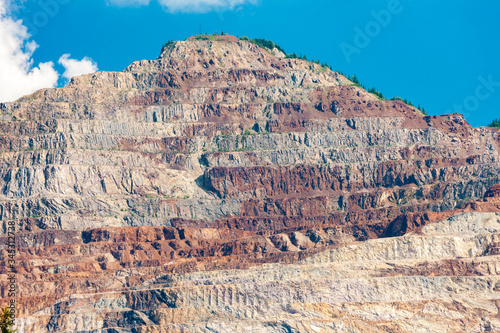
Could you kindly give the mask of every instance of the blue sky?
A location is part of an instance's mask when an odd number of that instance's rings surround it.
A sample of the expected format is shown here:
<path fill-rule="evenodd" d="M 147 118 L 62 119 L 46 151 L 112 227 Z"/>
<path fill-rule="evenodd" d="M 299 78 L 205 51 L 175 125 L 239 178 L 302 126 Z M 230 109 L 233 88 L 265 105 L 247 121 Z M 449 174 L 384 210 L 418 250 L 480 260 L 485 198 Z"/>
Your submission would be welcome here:
<path fill-rule="evenodd" d="M 70 54 L 69 59 L 74 59 L 74 73 L 91 68 L 89 62 L 80 67 L 85 56 L 100 70 L 121 71 L 134 60 L 157 58 L 163 42 L 171 39 L 182 40 L 199 32 L 201 23 L 203 33 L 225 31 L 233 35 L 271 39 L 289 52 L 301 53 L 329 64 L 335 69 L 348 74 L 356 74 L 362 83 L 369 87 L 375 87 L 387 97 L 400 96 L 424 107 L 429 114 L 442 114 L 460 111 L 473 126 L 485 125 L 495 118 L 500 118 L 500 19 L 500 2 L 493 0 L 474 1 L 390 0 L 362 0 L 352 1 L 324 0 L 308 1 L 286 0 L 60 0 L 28 1 L 8 13 L 13 20 L 21 19 L 39 47 L 31 54 L 33 68 L 42 63 L 53 62 L 53 69 L 60 74 L 56 84 L 63 85 L 67 80 L 61 73 L 68 70 L 67 64 L 58 62 L 63 54 Z M 57 7 L 43 7 L 51 1 L 57 2 Z"/>

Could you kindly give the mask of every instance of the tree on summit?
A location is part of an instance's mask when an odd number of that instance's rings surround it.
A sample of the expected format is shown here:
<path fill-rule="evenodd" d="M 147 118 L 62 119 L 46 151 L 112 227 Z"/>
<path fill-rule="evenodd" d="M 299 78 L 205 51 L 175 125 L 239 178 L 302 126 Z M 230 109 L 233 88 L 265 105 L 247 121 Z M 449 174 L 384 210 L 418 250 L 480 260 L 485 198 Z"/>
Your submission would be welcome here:
<path fill-rule="evenodd" d="M 489 127 L 500 128 L 500 118 L 499 119 L 495 119 L 487 126 Z"/>

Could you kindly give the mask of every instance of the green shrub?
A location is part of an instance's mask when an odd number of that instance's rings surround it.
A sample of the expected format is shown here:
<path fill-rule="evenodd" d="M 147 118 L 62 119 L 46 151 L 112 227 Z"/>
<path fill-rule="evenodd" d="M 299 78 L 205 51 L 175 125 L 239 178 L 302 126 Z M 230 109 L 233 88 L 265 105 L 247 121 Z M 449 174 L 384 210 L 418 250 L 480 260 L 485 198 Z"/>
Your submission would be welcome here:
<path fill-rule="evenodd" d="M 410 106 L 415 107 L 415 105 L 409 100 L 401 98 L 398 96 L 397 96 L 390 99 L 392 101 L 397 101 L 395 100 L 401 101 L 406 104 Z M 420 104 L 416 107 L 422 114 L 427 115 L 428 115 L 424 108 L 420 106 Z"/>
<path fill-rule="evenodd" d="M 200 35 L 195 37 L 195 40 L 199 41 L 202 40 L 219 41 L 223 41 L 224 39 L 216 36 L 218 36 L 221 34 L 213 34 L 209 35 Z"/>
<path fill-rule="evenodd" d="M 377 96 L 379 99 L 384 100 L 385 100 L 385 96 L 379 91 L 377 90 L 373 87 L 368 90 L 368 92 L 373 94 Z"/>
<path fill-rule="evenodd" d="M 307 55 L 298 55 L 296 52 L 287 54 L 287 53 L 281 46 L 277 44 L 272 41 L 260 38 L 251 39 L 245 36 L 238 38 L 241 40 L 250 42 L 260 47 L 270 50 L 270 51 L 275 48 L 282 52 L 285 56 L 286 59 L 299 59 L 303 60 L 308 61 Z M 333 71 L 333 68 L 326 63 L 321 64 L 319 60 L 314 60 L 314 59 L 310 61 L 322 66 L 324 70 L 329 69 Z"/>
<path fill-rule="evenodd" d="M 239 38 L 239 39 L 244 41 L 248 41 L 260 47 L 267 49 L 271 51 L 275 48 L 276 48 L 280 51 L 286 55 L 287 54 L 285 50 L 280 46 L 276 44 L 272 41 L 261 38 L 259 38 L 251 39 L 245 36 Z"/>
<path fill-rule="evenodd" d="M 165 50 L 167 48 L 172 45 L 175 45 L 176 43 L 175 41 L 171 40 L 169 40 L 169 41 L 165 43 L 162 47 L 160 54 L 161 55 Z"/>
<path fill-rule="evenodd" d="M 495 119 L 487 126 L 489 127 L 500 128 L 500 118 L 499 119 Z"/>
<path fill-rule="evenodd" d="M 401 101 L 406 104 L 414 107 L 413 103 L 405 98 L 406 99 L 403 99 L 398 96 L 391 98 L 392 101 L 398 100 Z"/>
<path fill-rule="evenodd" d="M 358 86 L 359 87 L 363 87 L 363 86 L 360 82 L 358 78 L 357 79 L 356 75 L 354 75 L 347 78 L 354 83 L 354 85 Z"/>
<path fill-rule="evenodd" d="M 6 306 L 1 309 L 0 318 L 0 329 L 2 333 L 13 333 L 17 331 L 11 328 L 14 326 L 14 325 L 12 321 L 12 317 L 11 310 Z"/>
<path fill-rule="evenodd" d="M 294 52 L 295 53 L 288 54 L 284 57 L 287 59 L 301 59 L 298 55 Z"/>

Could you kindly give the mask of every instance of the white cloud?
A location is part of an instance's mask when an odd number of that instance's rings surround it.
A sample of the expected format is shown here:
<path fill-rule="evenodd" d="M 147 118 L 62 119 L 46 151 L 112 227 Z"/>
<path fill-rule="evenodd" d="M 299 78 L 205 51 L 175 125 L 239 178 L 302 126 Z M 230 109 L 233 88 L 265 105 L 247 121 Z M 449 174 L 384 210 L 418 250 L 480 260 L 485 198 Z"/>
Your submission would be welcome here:
<path fill-rule="evenodd" d="M 237 6 L 247 3 L 255 3 L 255 0 L 157 0 L 168 12 L 194 12 L 198 13 L 202 12 L 206 12 L 214 10 L 220 10 L 233 9 Z M 152 0 L 107 0 L 108 4 L 120 6 L 134 6 L 149 5 Z"/>
<path fill-rule="evenodd" d="M 136 7 L 145 5 L 149 5 L 149 4 L 151 0 L 107 0 L 108 5 L 109 4 L 118 6 L 123 7 L 129 6 Z"/>
<path fill-rule="evenodd" d="M 158 0 L 168 11 L 173 12 L 207 12 L 212 10 L 216 10 L 233 9 L 237 6 L 251 1 L 245 0 Z"/>
<path fill-rule="evenodd" d="M 13 7 L 11 0 L 0 0 L 0 102 L 8 102 L 13 101 L 21 97 L 32 93 L 39 89 L 55 87 L 58 83 L 59 73 L 55 70 L 53 62 L 40 63 L 35 67 L 32 56 L 38 46 L 34 41 L 30 41 L 30 36 L 27 29 L 21 20 L 14 20 L 10 14 Z M 97 70 L 97 65 L 90 59 L 86 57 L 80 61 L 71 59 L 65 54 L 58 60 L 66 70 L 62 77 L 69 78 L 72 76 L 92 72 Z"/>
<path fill-rule="evenodd" d="M 62 76 L 68 80 L 75 76 L 91 73 L 98 71 L 97 64 L 91 59 L 85 56 L 82 60 L 70 59 L 70 54 L 65 54 L 59 59 L 59 63 L 66 69 Z"/>
<path fill-rule="evenodd" d="M 9 17 L 9 2 L 0 0 L 0 102 L 12 101 L 22 96 L 33 92 L 40 88 L 53 87 L 57 84 L 58 74 L 53 67 L 53 62 L 41 63 L 34 68 L 31 57 L 38 45 L 33 41 L 28 41 L 29 37 L 26 27 L 22 25 L 22 21 L 16 21 Z"/>

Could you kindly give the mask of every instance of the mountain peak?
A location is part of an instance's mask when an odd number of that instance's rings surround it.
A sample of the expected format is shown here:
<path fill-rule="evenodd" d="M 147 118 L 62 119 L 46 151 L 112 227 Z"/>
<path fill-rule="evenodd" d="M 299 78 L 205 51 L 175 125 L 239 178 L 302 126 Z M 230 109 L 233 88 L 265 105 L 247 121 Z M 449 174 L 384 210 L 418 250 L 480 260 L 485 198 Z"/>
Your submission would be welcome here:
<path fill-rule="evenodd" d="M 209 41 L 207 40 L 218 42 L 237 42 L 241 39 L 235 36 L 224 34 L 200 34 L 202 35 L 197 35 L 188 37 L 185 41 Z"/>
<path fill-rule="evenodd" d="M 212 70 L 218 68 L 222 69 L 237 68 L 243 68 L 263 70 L 264 69 L 303 69 L 316 67 L 320 68 L 322 66 L 297 59 L 285 59 L 285 54 L 277 48 L 268 48 L 259 46 L 247 39 L 241 39 L 237 37 L 228 35 L 199 35 L 187 38 L 185 41 L 171 41 L 165 44 L 162 49 L 159 57 L 155 60 L 149 61 L 147 60 L 135 62 L 125 69 L 126 72 L 160 71 L 169 70 Z"/>

